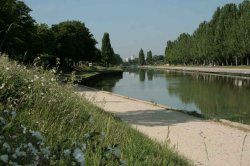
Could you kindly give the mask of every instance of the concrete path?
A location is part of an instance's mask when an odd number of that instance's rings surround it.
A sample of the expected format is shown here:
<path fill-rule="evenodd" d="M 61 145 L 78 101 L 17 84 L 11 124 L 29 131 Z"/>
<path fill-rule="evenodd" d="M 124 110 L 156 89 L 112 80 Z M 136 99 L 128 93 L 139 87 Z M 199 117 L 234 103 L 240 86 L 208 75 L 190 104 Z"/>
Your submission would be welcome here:
<path fill-rule="evenodd" d="M 250 76 L 250 69 L 231 68 L 213 67 L 194 67 L 184 66 L 180 67 L 176 66 L 145 66 L 141 68 L 145 68 L 161 69 L 170 70 L 187 71 L 195 72 L 212 73 L 226 74 L 230 74 L 246 76 Z"/>
<path fill-rule="evenodd" d="M 250 166 L 250 130 L 246 124 L 247 130 L 240 130 L 217 122 L 201 120 L 197 118 L 179 112 L 168 110 L 160 106 L 157 106 L 151 103 L 125 97 L 107 92 L 90 89 L 85 87 L 80 89 L 77 93 L 107 111 L 114 113 L 124 121 L 128 123 L 141 132 L 153 139 L 162 143 L 169 142 L 171 146 L 176 148 L 179 153 L 185 156 L 193 161 L 195 165 L 227 166 Z"/>

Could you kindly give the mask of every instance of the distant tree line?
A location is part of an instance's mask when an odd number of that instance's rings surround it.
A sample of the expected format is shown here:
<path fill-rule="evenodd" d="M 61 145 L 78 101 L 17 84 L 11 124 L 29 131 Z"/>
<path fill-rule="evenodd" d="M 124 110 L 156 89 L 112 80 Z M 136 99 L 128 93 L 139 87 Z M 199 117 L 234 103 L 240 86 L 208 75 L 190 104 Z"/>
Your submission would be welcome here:
<path fill-rule="evenodd" d="M 153 54 L 151 50 L 150 49 L 147 53 L 145 58 L 145 55 L 143 50 L 142 48 L 139 52 L 139 54 L 138 58 L 137 58 L 133 61 L 132 62 L 132 63 L 136 63 L 142 66 L 143 65 L 149 65 L 164 64 L 165 60 L 164 61 L 164 56 L 162 55 L 154 55 L 153 57 Z"/>
<path fill-rule="evenodd" d="M 177 40 L 173 41 L 168 41 L 166 46 L 165 55 L 166 61 L 170 64 L 178 64 L 191 65 L 189 64 L 202 65 L 249 65 L 250 55 L 250 0 L 246 0 L 237 6 L 236 4 L 227 4 L 221 8 L 218 7 L 213 15 L 212 19 L 208 22 L 202 22 L 192 35 L 184 33 L 179 36 Z"/>
<path fill-rule="evenodd" d="M 37 57 L 45 59 L 51 65 L 55 65 L 56 59 L 60 59 L 60 63 L 62 67 L 71 67 L 80 62 L 93 62 L 105 65 L 107 66 L 121 64 L 122 60 L 118 54 L 116 54 L 111 46 L 108 33 L 104 34 L 102 46 L 102 51 L 96 48 L 97 41 L 94 38 L 90 31 L 83 22 L 77 21 L 65 21 L 50 27 L 45 24 L 37 24 L 35 20 L 30 15 L 31 10 L 23 1 L 17 0 L 0 0 L 0 50 L 1 54 L 5 53 L 12 59 L 27 63 L 32 63 Z"/>

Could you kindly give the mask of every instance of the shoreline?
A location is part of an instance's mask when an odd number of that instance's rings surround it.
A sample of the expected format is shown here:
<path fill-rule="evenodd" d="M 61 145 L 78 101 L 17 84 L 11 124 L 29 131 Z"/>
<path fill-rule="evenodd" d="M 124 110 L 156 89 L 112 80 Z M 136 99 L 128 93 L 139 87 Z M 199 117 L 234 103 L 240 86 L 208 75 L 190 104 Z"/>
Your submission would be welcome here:
<path fill-rule="evenodd" d="M 179 112 L 163 108 L 152 103 L 108 92 L 86 87 L 81 87 L 80 91 L 76 91 L 77 94 L 85 98 L 94 104 L 108 112 L 112 113 L 119 118 L 150 138 L 161 143 L 167 143 L 178 152 L 194 162 L 195 165 L 208 165 L 208 156 L 209 154 L 210 165 L 237 165 L 240 161 L 241 156 L 242 158 L 242 165 L 248 165 L 249 163 L 248 156 L 250 156 L 250 137 L 248 136 L 250 133 L 250 126 L 226 121 L 221 121 L 205 120 Z M 244 144 L 242 143 L 246 136 Z M 244 130 L 241 126 L 246 127 Z M 203 146 L 205 142 L 206 147 Z"/>
<path fill-rule="evenodd" d="M 250 126 L 249 124 L 245 124 L 238 122 L 231 121 L 226 119 L 207 119 L 202 116 L 202 114 L 199 114 L 194 111 L 191 112 L 189 111 L 177 109 L 171 107 L 166 105 L 155 103 L 149 101 L 138 99 L 131 97 L 122 95 L 115 93 L 102 90 L 101 90 L 94 88 L 82 85 L 81 86 L 82 88 L 87 89 L 98 92 L 98 91 L 104 93 L 114 96 L 115 96 L 133 101 L 134 101 L 147 104 L 154 106 L 159 107 L 166 110 L 167 111 L 172 111 L 184 114 L 201 120 L 214 122 L 219 123 L 226 126 L 238 129 L 243 131 L 250 132 Z"/>
<path fill-rule="evenodd" d="M 250 69 L 232 68 L 214 67 L 201 67 L 183 66 L 141 66 L 138 68 L 147 69 L 151 69 L 168 70 L 178 71 L 187 72 L 196 72 L 200 73 L 215 74 L 225 75 L 228 76 L 228 75 L 233 76 L 247 77 L 248 79 L 250 76 Z"/>

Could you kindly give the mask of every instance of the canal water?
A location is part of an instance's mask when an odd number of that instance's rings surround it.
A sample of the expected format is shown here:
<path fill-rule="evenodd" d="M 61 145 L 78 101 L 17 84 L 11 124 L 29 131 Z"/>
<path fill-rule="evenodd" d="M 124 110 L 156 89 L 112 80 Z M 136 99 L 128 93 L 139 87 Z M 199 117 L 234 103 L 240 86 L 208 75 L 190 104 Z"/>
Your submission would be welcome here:
<path fill-rule="evenodd" d="M 107 91 L 135 98 L 153 102 L 169 106 L 173 108 L 189 111 L 194 111 L 208 118 L 217 119 L 227 119 L 233 121 L 250 124 L 250 78 L 217 75 L 213 74 L 206 74 L 187 72 L 168 71 L 158 70 L 136 69 L 128 69 L 130 70 L 125 70 L 122 77 L 105 77 L 97 81 L 89 83 L 88 86 Z"/>

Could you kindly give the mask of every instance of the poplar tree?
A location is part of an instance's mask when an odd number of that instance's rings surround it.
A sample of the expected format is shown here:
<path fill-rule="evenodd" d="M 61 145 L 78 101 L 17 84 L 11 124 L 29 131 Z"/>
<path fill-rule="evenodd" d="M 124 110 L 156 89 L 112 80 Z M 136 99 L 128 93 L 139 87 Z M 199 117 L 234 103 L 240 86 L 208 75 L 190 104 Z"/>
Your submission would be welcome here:
<path fill-rule="evenodd" d="M 147 52 L 147 56 L 146 60 L 147 64 L 152 64 L 152 58 L 153 60 L 152 51 L 151 50 Z"/>
<path fill-rule="evenodd" d="M 105 32 L 102 40 L 102 47 L 101 49 L 102 59 L 105 65 L 106 66 L 108 67 L 112 62 L 114 59 L 114 52 L 110 42 L 109 33 L 106 32 L 106 34 Z"/>
<path fill-rule="evenodd" d="M 145 65 L 145 56 L 142 48 L 139 53 L 139 65 Z"/>

